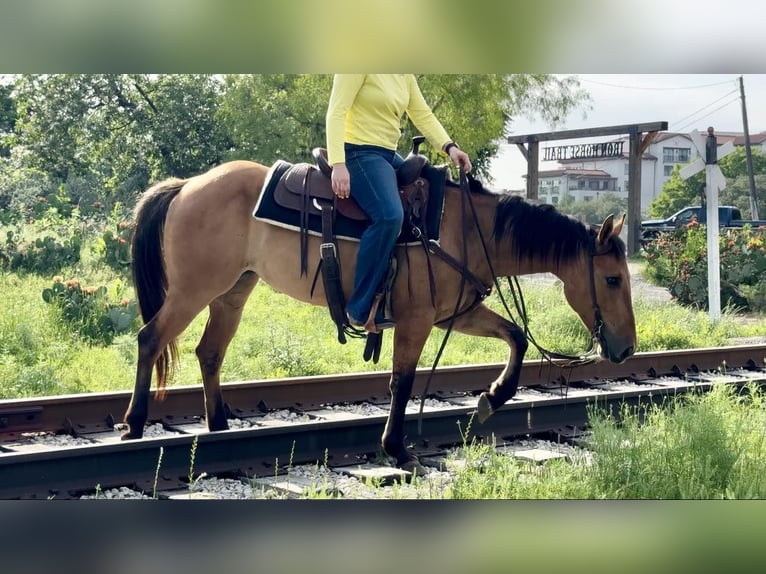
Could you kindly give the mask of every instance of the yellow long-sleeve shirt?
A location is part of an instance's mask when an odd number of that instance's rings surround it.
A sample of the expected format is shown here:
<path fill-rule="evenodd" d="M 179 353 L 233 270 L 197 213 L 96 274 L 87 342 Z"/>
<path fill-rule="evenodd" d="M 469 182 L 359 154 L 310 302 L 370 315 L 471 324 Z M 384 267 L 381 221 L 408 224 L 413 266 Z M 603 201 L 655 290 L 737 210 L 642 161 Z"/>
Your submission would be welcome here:
<path fill-rule="evenodd" d="M 374 145 L 395 150 L 401 135 L 401 118 L 405 112 L 415 126 L 435 148 L 440 149 L 451 139 L 426 102 L 413 74 L 337 74 L 334 78 L 326 118 L 328 160 L 331 165 L 345 161 L 344 142 L 361 145 Z"/>

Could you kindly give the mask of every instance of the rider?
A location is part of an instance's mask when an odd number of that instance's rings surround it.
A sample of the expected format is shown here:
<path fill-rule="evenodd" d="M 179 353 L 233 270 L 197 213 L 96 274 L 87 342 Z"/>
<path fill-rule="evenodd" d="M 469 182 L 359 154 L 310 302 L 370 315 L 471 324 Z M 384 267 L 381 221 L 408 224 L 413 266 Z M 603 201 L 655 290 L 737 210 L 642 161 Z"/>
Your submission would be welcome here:
<path fill-rule="evenodd" d="M 424 99 L 414 74 L 335 74 L 326 117 L 328 163 L 332 166 L 332 189 L 339 199 L 348 198 L 352 192 L 356 201 L 371 219 L 371 224 L 362 234 L 358 250 L 353 292 L 346 307 L 348 322 L 354 326 L 364 326 L 373 333 L 394 326 L 393 320 L 384 317 L 380 307 L 375 311 L 373 327 L 373 298 L 387 271 L 388 261 L 403 223 L 403 211 L 399 197 L 395 169 L 404 161 L 396 151 L 401 134 L 401 121 L 405 112 L 415 126 L 435 148 L 440 149 L 459 167 L 468 173 L 471 169 L 470 157 L 453 142 Z"/>

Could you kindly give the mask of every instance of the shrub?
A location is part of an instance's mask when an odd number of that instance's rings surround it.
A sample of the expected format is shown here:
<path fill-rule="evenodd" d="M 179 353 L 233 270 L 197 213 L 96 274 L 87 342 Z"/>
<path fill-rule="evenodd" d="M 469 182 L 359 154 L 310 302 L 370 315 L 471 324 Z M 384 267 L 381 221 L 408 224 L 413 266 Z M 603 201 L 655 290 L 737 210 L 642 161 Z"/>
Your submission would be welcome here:
<path fill-rule="evenodd" d="M 702 308 L 708 307 L 707 260 L 706 227 L 693 220 L 689 225 L 661 235 L 657 240 L 648 244 L 645 248 L 648 275 L 659 284 L 668 287 L 672 295 L 682 304 Z M 746 227 L 722 230 L 719 241 L 721 292 L 722 305 L 757 311 L 766 311 L 766 282 L 762 278 L 766 272 L 766 228 Z"/>
<path fill-rule="evenodd" d="M 136 301 L 122 297 L 118 302 L 111 301 L 106 286 L 82 286 L 75 278 L 64 282 L 61 277 L 54 277 L 52 287 L 42 290 L 42 297 L 45 302 L 56 306 L 64 322 L 70 325 L 81 338 L 90 343 L 107 345 L 111 344 L 116 335 L 132 331 L 136 332 L 138 328 L 138 310 Z"/>
<path fill-rule="evenodd" d="M 132 228 L 128 222 L 121 221 L 116 226 L 116 230 L 107 229 L 102 233 L 100 245 L 104 260 L 109 267 L 117 271 L 125 271 L 129 269 L 131 261 L 130 250 L 130 244 Z"/>
<path fill-rule="evenodd" d="M 67 266 L 77 263 L 80 259 L 81 239 L 79 235 L 73 235 L 68 238 L 60 240 L 53 236 L 47 235 L 28 241 L 22 241 L 14 231 L 10 230 L 6 233 L 6 242 L 0 249 L 0 264 L 13 271 L 21 270 L 41 274 L 47 274 L 56 272 Z"/>

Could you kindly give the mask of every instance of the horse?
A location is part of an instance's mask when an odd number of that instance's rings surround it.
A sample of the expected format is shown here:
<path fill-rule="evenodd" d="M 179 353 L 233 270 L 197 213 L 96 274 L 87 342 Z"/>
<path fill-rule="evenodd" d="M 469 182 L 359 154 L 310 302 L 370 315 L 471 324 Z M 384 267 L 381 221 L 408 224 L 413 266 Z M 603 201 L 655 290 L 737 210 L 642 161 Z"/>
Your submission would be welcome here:
<path fill-rule="evenodd" d="M 438 248 L 447 255 L 440 258 L 415 245 L 397 246 L 398 273 L 391 289 L 394 329 L 389 411 L 381 439 L 382 449 L 401 469 L 423 473 L 418 457 L 405 446 L 404 419 L 419 359 L 432 327 L 503 340 L 509 347 L 508 359 L 501 373 L 478 397 L 478 418 L 482 423 L 517 393 L 522 362 L 529 343 L 523 328 L 487 307 L 483 299 L 499 278 L 549 272 L 561 279 L 564 297 L 601 348 L 598 359 L 621 363 L 634 353 L 637 342 L 625 245 L 619 236 L 625 218 L 607 217 L 601 226 L 587 225 L 547 204 L 537 204 L 509 194 L 491 192 L 474 178 L 465 186 L 446 178 Z M 138 347 L 135 386 L 123 420 L 127 427 L 122 439 L 141 439 L 147 418 L 152 376 L 156 370 L 157 395 L 164 393 L 178 359 L 177 338 L 206 306 L 210 313 L 196 352 L 201 372 L 208 431 L 228 430 L 227 411 L 220 384 L 220 367 L 240 322 L 245 303 L 259 280 L 298 301 L 327 306 L 323 285 L 300 271 L 300 233 L 252 217 L 270 168 L 252 161 L 238 160 L 221 164 L 189 179 L 171 178 L 155 184 L 142 194 L 136 206 L 131 252 L 134 286 L 144 324 L 137 334 Z M 351 295 L 358 242 L 342 239 L 337 244 L 345 300 Z M 308 268 L 318 268 L 321 238 L 311 235 L 308 246 Z M 473 221 L 464 215 L 473 210 Z"/>

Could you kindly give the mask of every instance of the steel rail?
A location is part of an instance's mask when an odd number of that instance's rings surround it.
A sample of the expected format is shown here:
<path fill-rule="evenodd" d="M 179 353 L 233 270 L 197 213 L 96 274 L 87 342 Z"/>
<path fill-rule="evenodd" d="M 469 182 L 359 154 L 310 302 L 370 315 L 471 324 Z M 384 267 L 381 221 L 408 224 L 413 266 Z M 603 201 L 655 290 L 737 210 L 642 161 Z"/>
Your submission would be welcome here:
<path fill-rule="evenodd" d="M 194 466 L 211 474 L 224 472 L 253 477 L 277 474 L 282 464 L 324 461 L 334 465 L 354 464 L 359 453 L 376 453 L 386 416 L 369 416 L 338 420 L 320 420 L 207 433 L 200 429 L 183 431 L 189 417 L 175 419 L 166 413 L 162 417 L 167 426 L 179 428 L 185 435 L 120 442 L 106 423 L 69 423 L 69 432 L 95 437 L 112 435 L 111 439 L 91 445 L 34 451 L 8 451 L 0 453 L 0 498 L 69 498 L 97 487 L 130 485 L 148 493 L 182 487 L 190 468 L 192 447 L 196 440 Z M 524 389 L 482 426 L 472 420 L 476 402 L 469 392 L 485 388 L 491 372 L 497 373 L 502 365 L 439 368 L 431 386 L 444 395 L 452 393 L 455 407 L 422 413 L 422 435 L 418 434 L 418 413 L 408 413 L 404 427 L 416 450 L 426 451 L 461 442 L 461 433 L 470 427 L 474 436 L 500 438 L 552 430 L 568 425 L 584 426 L 590 405 L 597 404 L 609 408 L 625 402 L 632 405 L 664 400 L 668 395 L 710 388 L 714 379 L 737 384 L 765 380 L 764 361 L 766 346 L 646 353 L 617 367 L 606 363 L 562 370 L 558 377 L 543 376 L 541 364 L 527 363 L 524 368 L 539 372 L 536 379 L 528 373 L 526 383 L 547 391 L 547 396 L 525 397 Z M 378 397 L 359 390 L 360 384 L 381 385 L 388 375 L 372 373 L 362 375 L 319 377 L 227 384 L 226 393 L 245 404 L 245 398 L 266 396 L 280 406 L 300 406 L 307 412 L 331 401 L 320 398 L 322 383 L 350 402 L 352 396 Z M 66 408 L 60 404 L 67 401 L 83 409 L 88 397 L 112 406 L 116 400 L 128 400 L 126 392 L 27 400 L 27 407 L 19 407 L 18 401 L 6 401 L 7 410 L 0 403 L 0 414 L 36 409 L 36 423 L 54 420 L 48 411 Z M 172 389 L 184 411 L 199 412 L 202 408 L 200 389 Z M 592 389 L 614 379 L 628 379 L 639 384 L 638 388 L 605 392 Z M 745 369 L 749 376 L 724 377 L 725 369 Z M 249 404 L 239 415 L 260 414 L 260 409 Z M 312 408 L 306 408 L 305 393 L 310 390 Z M 188 402 L 193 395 L 200 401 L 193 408 Z M 349 386 L 356 389 L 356 396 L 345 389 Z M 708 371 L 723 373 L 714 378 Z M 428 372 L 420 373 L 422 383 Z M 461 390 L 470 394 L 455 396 Z"/>
<path fill-rule="evenodd" d="M 619 365 L 605 362 L 569 367 L 560 361 L 525 361 L 522 366 L 520 387 L 531 387 L 553 383 L 566 385 L 579 380 L 629 378 L 638 381 L 665 375 L 676 375 L 720 368 L 725 364 L 731 367 L 757 368 L 766 363 L 766 345 L 754 345 L 638 353 Z M 362 402 L 381 404 L 389 402 L 389 372 L 368 372 L 362 373 L 232 382 L 222 384 L 224 397 L 235 416 L 247 416 L 268 410 L 290 408 L 309 411 L 327 403 Z M 76 433 L 105 429 L 120 421 L 130 399 L 130 391 L 120 391 L 22 399 L 0 400 L 0 438 L 17 436 L 23 432 L 39 431 Z M 437 397 L 460 393 L 475 393 L 483 390 L 503 371 L 503 363 L 463 366 L 448 366 L 435 369 L 428 392 Z M 149 420 L 192 420 L 199 417 L 203 407 L 202 385 L 169 387 L 165 401 L 149 401 Z M 417 371 L 413 393 L 416 397 L 422 393 L 431 370 L 422 368 Z"/>

